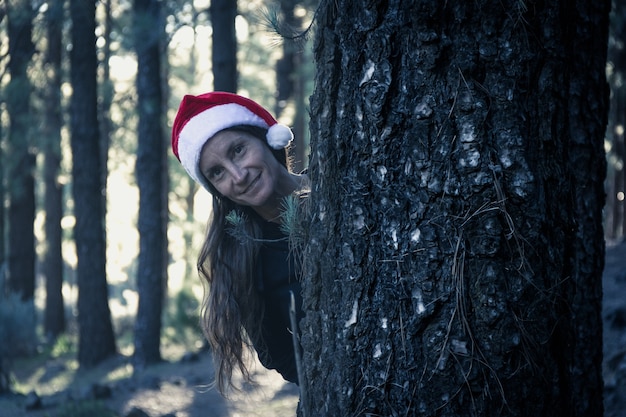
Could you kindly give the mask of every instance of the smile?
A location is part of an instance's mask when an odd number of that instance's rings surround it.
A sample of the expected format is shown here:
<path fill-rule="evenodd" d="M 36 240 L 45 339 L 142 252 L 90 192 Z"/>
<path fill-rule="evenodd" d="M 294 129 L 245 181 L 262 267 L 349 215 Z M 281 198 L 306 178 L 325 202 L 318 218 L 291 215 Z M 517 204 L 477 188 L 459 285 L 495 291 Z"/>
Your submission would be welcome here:
<path fill-rule="evenodd" d="M 252 189 L 253 189 L 258 182 L 261 176 L 261 174 L 259 174 L 256 178 L 252 180 L 252 182 L 239 194 L 243 195 L 247 193 Z"/>

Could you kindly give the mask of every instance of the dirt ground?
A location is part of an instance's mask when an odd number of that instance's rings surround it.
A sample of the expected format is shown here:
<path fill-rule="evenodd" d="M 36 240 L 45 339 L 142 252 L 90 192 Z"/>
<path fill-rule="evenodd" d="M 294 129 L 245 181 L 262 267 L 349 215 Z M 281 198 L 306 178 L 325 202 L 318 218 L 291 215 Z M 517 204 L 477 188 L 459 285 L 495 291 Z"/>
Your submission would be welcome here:
<path fill-rule="evenodd" d="M 25 406 L 33 398 L 23 397 L 0 397 L 0 417 L 69 417 L 71 413 L 60 414 L 65 404 L 75 399 L 93 398 L 95 391 L 104 391 L 94 395 L 101 397 L 99 404 L 112 410 L 119 417 L 295 417 L 299 393 L 295 384 L 285 383 L 277 373 L 265 370 L 260 364 L 255 367 L 256 386 L 246 386 L 242 392 L 233 393 L 231 400 L 226 400 L 208 386 L 212 379 L 212 362 L 209 352 L 194 355 L 191 359 L 168 362 L 147 369 L 143 374 L 98 385 L 101 377 L 97 370 L 87 374 L 76 373 L 71 388 L 59 393 L 54 393 L 55 374 L 67 373 L 66 363 L 46 363 L 44 368 L 32 369 L 30 374 L 21 373 L 19 377 L 42 382 L 38 391 L 41 398 L 43 409 L 26 411 Z M 626 417 L 626 242 L 608 245 L 603 283 L 604 287 L 603 317 L 604 321 L 604 349 L 605 417 Z M 119 369 L 122 374 L 129 366 L 127 357 L 120 356 L 101 366 L 111 377 L 110 369 Z M 142 410 L 145 414 L 132 413 L 133 408 Z M 86 417 L 92 414 L 77 414 L 70 417 Z"/>
<path fill-rule="evenodd" d="M 194 360 L 184 360 L 173 362 L 166 362 L 149 368 L 142 374 L 102 384 L 97 382 L 99 373 L 94 371 L 84 374 L 77 372 L 76 381 L 72 382 L 69 388 L 61 393 L 46 392 L 51 388 L 42 388 L 38 390 L 42 403 L 41 408 L 34 410 L 26 410 L 28 402 L 32 400 L 28 396 L 10 397 L 0 397 L 0 417 L 92 417 L 93 412 L 78 412 L 68 413 L 64 407 L 68 402 L 76 400 L 86 400 L 112 410 L 119 417 L 142 417 L 142 414 L 131 414 L 132 409 L 139 409 L 151 417 L 282 417 L 295 416 L 299 393 L 297 386 L 286 382 L 275 372 L 266 371 L 259 363 L 254 368 L 255 386 L 246 385 L 241 392 L 234 392 L 229 400 L 225 399 L 209 386 L 212 379 L 212 362 L 210 353 L 204 352 L 194 356 Z M 107 369 L 122 369 L 128 365 L 128 358 L 121 356 L 110 360 L 100 367 Z M 65 372 L 63 364 L 47 364 L 52 374 Z M 54 379 L 54 374 L 47 377 L 44 373 L 40 378 L 43 382 Z"/>
<path fill-rule="evenodd" d="M 169 414 L 174 417 L 291 417 L 295 416 L 299 393 L 297 385 L 285 382 L 279 374 L 264 369 L 261 365 L 257 363 L 255 375 L 257 386 L 246 386 L 242 392 L 233 393 L 228 401 L 218 394 L 216 390 L 208 385 L 212 380 L 212 365 L 210 353 L 202 353 L 196 362 L 165 364 L 162 370 L 145 375 L 139 389 L 134 392 L 124 388 L 113 394 L 107 404 L 118 413 L 120 417 L 124 417 L 135 407 L 144 411 L 151 417 L 157 417 Z"/>

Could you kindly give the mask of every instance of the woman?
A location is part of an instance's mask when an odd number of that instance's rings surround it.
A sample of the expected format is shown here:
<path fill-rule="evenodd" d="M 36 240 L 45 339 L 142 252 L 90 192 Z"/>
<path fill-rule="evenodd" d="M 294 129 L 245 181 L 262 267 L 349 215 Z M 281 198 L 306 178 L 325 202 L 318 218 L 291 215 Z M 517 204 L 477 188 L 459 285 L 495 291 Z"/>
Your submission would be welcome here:
<path fill-rule="evenodd" d="M 247 381 L 252 380 L 245 361 L 245 346 L 252 344 L 264 366 L 269 369 L 276 369 L 286 380 L 297 383 L 298 378 L 289 312 L 291 293 L 296 297 L 297 320 L 302 319 L 300 285 L 297 279 L 299 268 L 289 248 L 287 235 L 281 231 L 282 215 L 285 198 L 305 188 L 307 178 L 289 171 L 285 149 L 293 137 L 291 129 L 279 123 L 262 107 L 253 101 L 231 93 L 212 92 L 196 96 L 187 95 L 183 98 L 173 125 L 172 140 L 173 151 L 190 176 L 213 195 L 213 208 L 206 237 L 198 262 L 199 273 L 208 285 L 202 305 L 202 326 L 216 360 L 216 383 L 222 395 L 231 386 L 233 369 L 239 369 Z"/>

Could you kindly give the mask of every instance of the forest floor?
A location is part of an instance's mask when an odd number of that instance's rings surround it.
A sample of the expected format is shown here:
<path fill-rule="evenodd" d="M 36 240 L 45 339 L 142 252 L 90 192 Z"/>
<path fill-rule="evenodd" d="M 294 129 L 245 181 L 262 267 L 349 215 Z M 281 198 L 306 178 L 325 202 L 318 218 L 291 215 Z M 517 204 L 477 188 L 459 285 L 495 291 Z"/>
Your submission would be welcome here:
<path fill-rule="evenodd" d="M 299 393 L 295 384 L 285 383 L 276 372 L 267 371 L 257 363 L 254 374 L 257 386 L 246 385 L 242 391 L 233 393 L 229 400 L 225 400 L 212 388 L 207 387 L 213 377 L 211 353 L 186 354 L 179 349 L 167 348 L 163 355 L 172 359 L 158 365 L 150 367 L 140 374 L 134 374 L 128 357 L 120 355 L 89 371 L 76 371 L 72 361 L 60 358 L 22 363 L 13 370 L 17 391 L 27 393 L 32 389 L 38 394 L 0 396 L 0 416 L 5 417 L 245 417 L 295 417 Z M 626 241 L 619 244 L 608 245 L 603 283 L 604 287 L 603 317 L 604 321 L 604 349 L 605 417 L 626 417 Z"/>
<path fill-rule="evenodd" d="M 260 364 L 256 364 L 253 373 L 256 385 L 244 384 L 241 392 L 233 392 L 227 401 L 210 386 L 213 376 L 212 358 L 207 350 L 146 368 L 144 372 L 132 374 L 130 358 L 120 355 L 107 361 L 96 368 L 88 371 L 73 371 L 73 365 L 65 359 L 51 360 L 43 367 L 21 368 L 13 373 L 22 392 L 27 393 L 34 385 L 36 394 L 0 396 L 0 417 L 255 417 L 294 417 L 300 393 L 296 385 L 285 382 L 279 374 L 264 369 Z M 55 385 L 63 386 L 63 390 L 55 393 Z"/>
<path fill-rule="evenodd" d="M 43 366 L 21 367 L 13 372 L 20 392 L 26 393 L 33 388 L 37 394 L 0 396 L 0 417 L 255 417 L 293 417 L 298 403 L 299 392 L 296 384 L 286 383 L 278 373 L 264 369 L 260 364 L 256 363 L 253 369 L 255 385 L 243 384 L 240 392 L 233 392 L 227 401 L 209 385 L 213 379 L 213 363 L 209 351 L 202 351 L 196 354 L 182 354 L 178 360 L 165 361 L 147 368 L 141 372 L 133 372 L 129 357 L 120 355 L 107 361 L 96 368 L 88 371 L 73 370 L 72 362 L 66 359 L 50 360 Z M 55 386 L 63 387 L 60 392 Z M 168 352 L 171 357 L 177 353 Z"/>

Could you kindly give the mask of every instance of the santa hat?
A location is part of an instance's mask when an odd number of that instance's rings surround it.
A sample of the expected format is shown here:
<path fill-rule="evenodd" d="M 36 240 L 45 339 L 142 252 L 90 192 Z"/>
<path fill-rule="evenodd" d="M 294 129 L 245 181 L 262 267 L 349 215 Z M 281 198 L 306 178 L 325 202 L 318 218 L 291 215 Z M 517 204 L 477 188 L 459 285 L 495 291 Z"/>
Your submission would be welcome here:
<path fill-rule="evenodd" d="M 231 127 L 243 125 L 251 125 L 268 129 L 266 137 L 269 146 L 274 149 L 281 149 L 286 147 L 293 138 L 291 130 L 286 126 L 278 123 L 268 111 L 252 100 L 235 94 L 224 92 L 209 92 L 198 96 L 186 95 L 182 100 L 172 127 L 172 150 L 190 176 L 205 188 L 210 191 L 207 180 L 200 171 L 199 166 L 200 155 L 204 144 L 218 132 Z"/>

